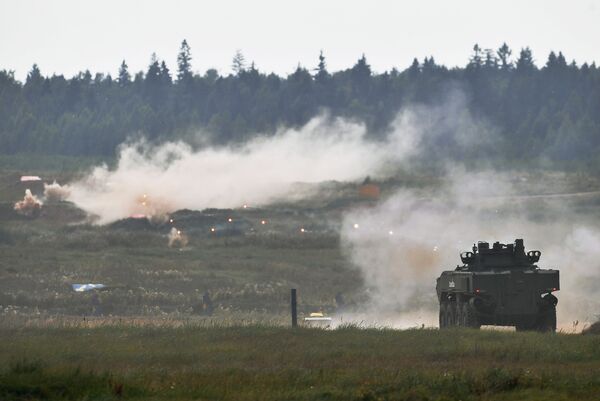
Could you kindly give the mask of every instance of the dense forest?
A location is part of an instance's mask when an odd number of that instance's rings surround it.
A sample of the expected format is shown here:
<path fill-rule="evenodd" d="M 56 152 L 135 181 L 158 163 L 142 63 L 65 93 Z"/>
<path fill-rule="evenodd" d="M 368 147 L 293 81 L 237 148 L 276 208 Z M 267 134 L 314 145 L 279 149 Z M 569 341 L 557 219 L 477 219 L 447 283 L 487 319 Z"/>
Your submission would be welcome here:
<path fill-rule="evenodd" d="M 231 75 L 222 76 L 212 69 L 201 75 L 193 72 L 191 48 L 183 40 L 174 71 L 153 55 L 146 71 L 130 72 L 124 60 L 116 77 L 87 71 L 70 78 L 60 75 L 44 76 L 37 64 L 33 66 L 24 83 L 18 82 L 11 71 L 0 71 L 0 154 L 44 154 L 112 157 L 120 143 L 140 135 L 155 141 L 192 137 L 198 131 L 210 133 L 211 141 L 221 144 L 242 141 L 257 133 L 271 133 L 281 126 L 300 126 L 325 109 L 333 116 L 351 117 L 364 122 L 374 137 L 382 136 L 402 106 L 418 104 L 435 104 L 452 88 L 459 88 L 465 95 L 467 108 L 472 115 L 482 118 L 495 128 L 503 160 L 531 160 L 543 157 L 566 162 L 595 162 L 600 148 L 600 69 L 596 66 L 568 61 L 562 53 L 550 53 L 545 62 L 535 63 L 532 52 L 528 47 L 514 53 L 505 43 L 497 50 L 475 47 L 465 68 L 448 68 L 435 62 L 433 57 L 414 61 L 407 69 L 374 74 L 364 55 L 348 70 L 329 72 L 324 55 L 320 54 L 313 68 L 299 67 L 287 77 L 263 73 L 252 63 L 247 63 L 240 51 L 233 57 Z"/>

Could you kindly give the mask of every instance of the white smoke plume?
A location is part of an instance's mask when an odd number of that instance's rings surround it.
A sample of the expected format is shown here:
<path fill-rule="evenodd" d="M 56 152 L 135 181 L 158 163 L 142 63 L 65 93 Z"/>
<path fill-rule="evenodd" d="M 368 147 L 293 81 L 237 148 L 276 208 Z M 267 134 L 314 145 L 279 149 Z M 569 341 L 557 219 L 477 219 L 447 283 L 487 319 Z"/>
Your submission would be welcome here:
<path fill-rule="evenodd" d="M 62 186 L 55 181 L 51 184 L 44 183 L 44 197 L 49 201 L 63 201 L 69 198 L 71 194 L 70 188 L 66 185 Z"/>
<path fill-rule="evenodd" d="M 105 166 L 96 167 L 88 177 L 71 185 L 71 200 L 84 210 L 99 217 L 98 223 L 106 223 L 135 214 L 162 215 L 182 208 L 201 209 L 209 207 L 226 208 L 247 204 L 258 206 L 286 197 L 292 190 L 294 182 L 315 183 L 330 180 L 350 181 L 360 179 L 369 174 L 377 176 L 392 161 L 404 159 L 414 152 L 418 139 L 403 125 L 407 119 L 399 119 L 385 144 L 367 140 L 365 126 L 338 119 L 332 120 L 319 116 L 300 129 L 282 130 L 272 137 L 261 136 L 239 147 L 207 148 L 197 151 L 182 143 L 168 143 L 156 148 L 143 143 L 122 147 L 116 169 L 112 170 Z"/>
<path fill-rule="evenodd" d="M 188 237 L 180 230 L 174 227 L 172 227 L 168 235 L 168 246 L 171 247 L 184 248 L 188 243 Z"/>
<path fill-rule="evenodd" d="M 37 196 L 33 195 L 30 189 L 26 189 L 24 198 L 14 204 L 14 209 L 18 214 L 29 217 L 34 217 L 40 214 L 43 203 Z"/>
<path fill-rule="evenodd" d="M 435 295 L 435 278 L 444 270 L 452 270 L 460 263 L 459 252 L 470 250 L 474 242 L 480 241 L 512 243 L 516 238 L 523 238 L 527 249 L 542 250 L 542 256 L 538 265 L 543 268 L 558 268 L 561 272 L 561 290 L 559 294 L 558 317 L 560 326 L 568 330 L 575 321 L 580 321 L 579 330 L 585 322 L 595 321 L 600 309 L 600 302 L 597 297 L 600 288 L 600 228 L 586 224 L 560 200 L 556 204 L 548 205 L 542 197 L 518 196 L 512 179 L 508 175 L 491 172 L 467 173 L 462 170 L 450 169 L 442 181 L 447 183 L 431 198 L 420 198 L 409 190 L 400 190 L 376 208 L 356 210 L 346 215 L 343 223 L 342 242 L 349 257 L 361 271 L 371 294 L 371 302 L 361 317 L 398 326 L 437 325 L 437 299 Z M 531 212 L 542 210 L 547 219 Z"/>
<path fill-rule="evenodd" d="M 98 216 L 98 223 L 102 224 L 133 215 L 160 216 L 182 208 L 199 209 L 210 207 L 222 208 L 239 207 L 244 204 L 258 206 L 289 197 L 296 182 L 315 183 L 332 180 L 349 181 L 362 179 L 367 175 L 377 178 L 394 173 L 399 166 L 419 154 L 421 147 L 440 141 L 451 142 L 461 149 L 469 149 L 472 145 L 469 138 L 476 136 L 478 145 L 490 140 L 489 129 L 480 130 L 482 123 L 474 120 L 466 110 L 464 97 L 460 91 L 451 90 L 438 106 L 431 107 L 413 106 L 400 112 L 389 128 L 389 133 L 384 140 L 375 141 L 367 138 L 367 130 L 363 124 L 322 115 L 313 119 L 300 129 L 282 129 L 273 136 L 256 136 L 253 140 L 236 147 L 207 147 L 197 151 L 183 143 L 168 143 L 157 147 L 142 143 L 122 147 L 117 166 L 113 171 L 106 166 L 97 167 L 84 179 L 71 185 L 71 200 L 89 213 Z"/>

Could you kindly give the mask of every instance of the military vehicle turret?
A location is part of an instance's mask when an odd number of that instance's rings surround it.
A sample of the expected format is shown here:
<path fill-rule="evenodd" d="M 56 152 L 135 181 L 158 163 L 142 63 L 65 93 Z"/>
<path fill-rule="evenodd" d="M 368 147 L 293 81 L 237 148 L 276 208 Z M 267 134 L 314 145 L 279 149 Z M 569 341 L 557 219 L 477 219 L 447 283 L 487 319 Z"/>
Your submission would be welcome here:
<path fill-rule="evenodd" d="M 559 290 L 559 270 L 541 269 L 536 265 L 541 255 L 540 251 L 525 251 L 523 239 L 516 239 L 513 244 L 503 244 L 495 241 L 491 248 L 487 242 L 480 242 L 473 246 L 472 252 L 464 252 L 460 254 L 462 265 L 457 265 L 455 270 L 442 272 L 437 281 L 436 287 L 439 303 L 439 325 L 441 329 L 458 326 L 478 328 L 482 325 L 515 326 L 517 330 L 556 331 L 556 307 L 558 300 L 552 293 Z"/>

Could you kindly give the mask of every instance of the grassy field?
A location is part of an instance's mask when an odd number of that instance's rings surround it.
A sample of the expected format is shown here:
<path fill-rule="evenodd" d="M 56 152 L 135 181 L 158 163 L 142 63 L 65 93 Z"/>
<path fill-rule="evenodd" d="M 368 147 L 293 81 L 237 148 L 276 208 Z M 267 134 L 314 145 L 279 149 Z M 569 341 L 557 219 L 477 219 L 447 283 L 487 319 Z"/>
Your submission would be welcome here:
<path fill-rule="evenodd" d="M 400 331 L 343 326 L 333 330 L 285 328 L 289 318 L 289 288 L 299 288 L 299 316 L 319 310 L 329 313 L 358 309 L 369 300 L 362 277 L 340 248 L 339 226 L 342 213 L 350 207 L 371 207 L 356 199 L 356 185 L 332 183 L 328 191 L 336 196 L 256 209 L 180 211 L 171 215 L 175 223 L 154 224 L 128 219 L 104 226 L 90 225 L 83 213 L 68 202 L 46 202 L 38 219 L 17 216 L 12 207 L 24 192 L 17 182 L 20 174 L 37 174 L 64 182 L 81 175 L 75 166 L 88 166 L 92 162 L 66 159 L 55 165 L 50 160 L 30 171 L 20 158 L 19 170 L 0 170 L 0 400 L 109 400 L 113 399 L 168 400 L 389 400 L 597 400 L 600 393 L 600 337 L 578 335 L 420 329 Z M 529 180 L 541 188 L 550 180 L 556 192 L 586 192 L 600 189 L 597 179 L 584 175 L 560 175 Z M 597 193 L 567 200 L 548 198 L 545 202 L 570 202 L 586 219 L 598 219 L 600 198 Z M 383 184 L 383 189 L 406 185 L 429 197 L 437 183 L 435 178 L 408 178 Z M 190 237 L 185 247 L 168 247 L 167 234 L 174 224 Z M 103 283 L 105 290 L 77 293 L 70 286 L 77 283 Z M 427 308 L 436 309 L 433 282 L 431 293 L 423 295 Z M 202 298 L 208 293 L 214 310 L 209 314 Z M 527 185 L 521 191 L 525 195 L 541 192 Z M 532 202 L 532 213 L 542 213 L 540 202 Z M 222 227 L 223 235 L 212 234 L 210 227 Z M 344 308 L 336 299 L 336 294 L 343 294 Z M 0 158 L 0 168 L 12 161 Z"/>
<path fill-rule="evenodd" d="M 360 273 L 342 253 L 339 244 L 340 214 L 348 207 L 360 205 L 356 184 L 327 183 L 323 192 L 329 195 L 288 204 L 277 204 L 265 209 L 255 208 L 229 210 L 181 211 L 172 214 L 174 224 L 153 224 L 124 220 L 105 226 L 88 224 L 84 213 L 68 202 L 45 202 L 40 216 L 32 219 L 16 215 L 13 204 L 22 198 L 25 186 L 18 182 L 21 175 L 39 175 L 46 181 L 68 182 L 81 176 L 95 161 L 86 159 L 47 159 L 1 157 L 0 165 L 0 316 L 51 316 L 58 315 L 81 316 L 164 316 L 181 319 L 206 315 L 202 297 L 208 293 L 214 307 L 213 316 L 225 318 L 264 316 L 268 322 L 287 312 L 289 305 L 289 288 L 300 288 L 299 313 L 304 314 L 320 310 L 330 313 L 340 308 L 335 295 L 342 294 L 346 308 L 363 303 L 366 297 Z M 173 225 L 182 230 L 189 238 L 189 244 L 181 249 L 168 247 L 167 235 Z M 87 293 L 75 293 L 70 286 L 79 283 L 99 283 L 107 285 L 106 290 Z M 225 227 L 230 217 L 243 229 L 224 235 L 211 235 L 211 227 Z M 418 187 L 429 187 L 432 180 L 407 175 L 403 184 Z M 391 182 L 384 185 L 392 187 L 398 183 Z"/>
<path fill-rule="evenodd" d="M 124 220 L 108 226 L 85 224 L 85 214 L 67 202 L 46 202 L 40 217 L 33 219 L 17 216 L 12 205 L 23 196 L 23 188 L 17 182 L 21 174 L 38 174 L 49 180 L 56 178 L 63 183 L 80 175 L 77 165 L 84 169 L 91 164 L 91 160 L 66 159 L 52 164 L 52 160 L 41 160 L 33 170 L 26 170 L 27 165 L 21 157 L 13 170 L 0 170 L 0 316 L 23 315 L 66 315 L 169 316 L 181 319 L 201 315 L 204 311 L 201 302 L 204 294 L 210 294 L 216 316 L 226 317 L 235 314 L 278 316 L 287 311 L 290 287 L 300 288 L 300 313 L 322 310 L 331 313 L 340 306 L 334 301 L 337 294 L 342 294 L 347 307 L 364 303 L 366 295 L 361 275 L 343 254 L 339 244 L 339 225 L 343 211 L 361 205 L 356 198 L 356 185 L 332 184 L 325 199 L 313 199 L 289 205 L 276 205 L 263 209 L 234 210 L 182 211 L 173 214 L 175 225 L 188 235 L 190 243 L 182 249 L 167 247 L 168 224 L 153 225 Z M 545 189 L 545 182 L 552 182 L 556 191 L 590 191 L 600 187 L 592 176 L 559 174 L 540 176 L 534 174 L 528 180 Z M 383 184 L 384 195 L 400 185 L 422 191 L 425 197 L 438 183 L 431 177 L 406 176 Z M 242 235 L 215 236 L 210 234 L 210 227 L 226 225 L 229 217 L 244 225 Z M 587 216 L 598 216 L 599 195 L 574 205 Z M 70 286 L 76 283 L 101 283 L 107 285 L 107 290 L 91 293 L 74 293 Z M 531 212 L 539 214 L 540 206 L 536 201 Z M 521 189 L 524 194 L 532 190 L 528 184 Z M 432 290 L 429 303 L 435 304 L 435 295 Z M 15 160 L 0 159 L 4 166 Z"/>
<path fill-rule="evenodd" d="M 288 306 L 289 288 L 302 287 L 302 306 L 308 308 L 334 308 L 334 296 L 339 292 L 346 294 L 349 302 L 360 295 L 361 277 L 343 258 L 335 235 L 324 233 L 301 234 L 297 232 L 274 235 L 267 229 L 246 236 L 220 237 L 210 236 L 208 227 L 190 228 L 184 232 L 199 231 L 190 236 L 190 243 L 182 249 L 167 247 L 168 226 L 139 229 L 88 226 L 84 225 L 55 227 L 42 221 L 27 223 L 16 221 L 6 223 L 0 230 L 5 242 L 0 244 L 0 280 L 0 304 L 19 314 L 50 314 L 89 315 L 95 313 L 118 315 L 194 315 L 203 296 L 207 291 L 215 305 L 215 313 L 236 312 L 277 313 Z M 70 286 L 74 283 L 102 283 L 108 286 L 107 290 L 93 293 L 74 293 Z M 281 219 L 289 221 L 291 217 L 278 217 L 271 213 L 269 223 L 274 226 Z M 256 219 L 232 213 L 237 218 L 252 221 Z"/>
<path fill-rule="evenodd" d="M 86 224 L 84 214 L 68 202 L 45 202 L 40 217 L 32 219 L 17 215 L 13 209 L 13 203 L 23 195 L 17 181 L 22 171 L 3 171 L 0 177 L 0 316 L 65 315 L 168 316 L 182 319 L 206 314 L 202 303 L 204 294 L 208 294 L 213 304 L 213 315 L 225 318 L 232 315 L 265 316 L 270 319 L 286 312 L 289 306 L 289 288 L 300 287 L 300 313 L 306 313 L 318 310 L 333 312 L 338 306 L 335 301 L 336 294 L 342 293 L 348 304 L 361 302 L 364 298 L 361 276 L 342 255 L 335 226 L 339 220 L 339 209 L 323 204 L 304 207 L 281 205 L 267 210 L 254 208 L 233 210 L 183 211 L 173 214 L 174 224 L 149 224 L 139 221 L 125 220 L 106 226 Z M 189 238 L 188 246 L 169 248 L 167 234 L 173 225 L 182 230 Z M 107 286 L 106 290 L 87 293 L 75 293 L 70 286 L 77 283 L 101 283 Z M 226 227 L 231 217 L 244 232 L 231 232 L 226 235 L 212 235 L 210 227 Z M 73 170 L 61 171 L 50 170 L 39 174 L 45 177 L 57 174 L 66 179 L 77 175 Z"/>
<path fill-rule="evenodd" d="M 600 393 L 600 336 L 590 336 L 460 330 L 411 330 L 365 329 L 347 327 L 331 330 L 253 326 L 209 327 L 186 325 L 179 327 L 148 325 L 136 326 L 116 325 L 92 325 L 86 328 L 83 323 L 73 327 L 61 325 L 18 327 L 4 324 L 0 332 L 0 400 L 60 399 L 219 400 L 577 400 L 597 400 Z"/>

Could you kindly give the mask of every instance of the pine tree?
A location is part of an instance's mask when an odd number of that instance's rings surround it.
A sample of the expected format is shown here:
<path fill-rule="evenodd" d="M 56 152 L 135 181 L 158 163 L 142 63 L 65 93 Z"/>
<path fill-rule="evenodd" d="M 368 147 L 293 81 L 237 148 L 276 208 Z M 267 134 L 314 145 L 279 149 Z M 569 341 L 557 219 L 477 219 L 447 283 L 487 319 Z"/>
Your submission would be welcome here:
<path fill-rule="evenodd" d="M 321 49 L 319 56 L 319 61 L 318 65 L 316 69 L 317 72 L 315 76 L 315 81 L 322 84 L 326 82 L 329 77 L 329 74 L 326 68 L 326 63 L 325 58 L 323 54 L 323 51 Z"/>
<path fill-rule="evenodd" d="M 128 85 L 131 81 L 131 76 L 128 70 L 128 66 L 125 61 L 126 60 L 123 60 L 120 66 L 118 74 L 118 79 L 119 86 L 124 86 Z"/>
<path fill-rule="evenodd" d="M 80 79 L 84 84 L 88 85 L 90 84 L 92 80 L 92 76 L 90 71 L 88 70 L 87 70 L 82 74 L 80 75 Z"/>
<path fill-rule="evenodd" d="M 165 99 L 165 95 L 164 91 L 166 80 L 163 74 L 169 70 L 164 71 L 161 67 L 161 63 L 158 60 L 156 54 L 152 53 L 151 61 L 146 74 L 144 82 L 144 92 L 148 98 L 151 105 L 155 108 L 159 107 Z"/>
<path fill-rule="evenodd" d="M 429 57 L 425 57 L 422 66 L 421 71 L 425 74 L 431 73 L 437 69 L 437 66 L 435 60 L 433 56 Z"/>
<path fill-rule="evenodd" d="M 419 74 L 420 70 L 420 66 L 419 62 L 417 58 L 414 58 L 412 63 L 410 67 L 408 69 L 408 74 L 412 76 L 415 76 Z"/>
<path fill-rule="evenodd" d="M 351 70 L 351 74 L 354 81 L 357 82 L 363 83 L 370 78 L 372 73 L 370 65 L 367 62 L 366 56 L 363 54 L 362 56 L 352 68 Z"/>
<path fill-rule="evenodd" d="M 550 70 L 556 67 L 557 65 L 557 57 L 553 50 L 549 54 L 548 59 L 546 63 L 545 67 Z"/>
<path fill-rule="evenodd" d="M 160 65 L 160 71 L 161 83 L 165 86 L 170 86 L 172 83 L 172 78 L 170 74 L 170 72 L 165 62 L 166 61 L 162 61 Z"/>
<path fill-rule="evenodd" d="M 516 64 L 516 68 L 518 72 L 527 72 L 532 71 L 536 69 L 533 58 L 531 49 L 528 47 L 521 49 L 519 57 Z"/>
<path fill-rule="evenodd" d="M 154 52 L 151 57 L 151 61 L 148 68 L 145 79 L 146 84 L 154 86 L 158 86 L 161 81 L 161 69 L 157 57 Z"/>
<path fill-rule="evenodd" d="M 245 71 L 242 77 L 242 81 L 248 85 L 252 90 L 256 90 L 260 83 L 260 75 L 258 70 L 255 65 L 255 61 L 252 61 L 249 68 Z"/>
<path fill-rule="evenodd" d="M 561 51 L 559 53 L 556 60 L 557 64 L 557 65 L 560 69 L 564 69 L 567 67 L 567 63 L 565 58 Z"/>
<path fill-rule="evenodd" d="M 496 52 L 496 56 L 497 55 L 500 62 L 500 68 L 503 70 L 510 70 L 513 66 L 511 60 L 510 62 L 510 57 L 512 53 L 512 51 L 505 42 Z"/>
<path fill-rule="evenodd" d="M 94 77 L 93 82 L 96 85 L 100 85 L 105 80 L 105 76 L 103 73 L 97 72 Z"/>
<path fill-rule="evenodd" d="M 246 65 L 245 58 L 242 53 L 241 50 L 238 49 L 235 54 L 232 60 L 232 69 L 235 74 L 236 75 L 240 75 L 244 70 L 245 72 Z"/>
<path fill-rule="evenodd" d="M 496 69 L 498 66 L 498 60 L 495 55 L 493 50 L 491 49 L 486 49 L 485 52 L 485 57 L 484 66 L 488 69 Z"/>
<path fill-rule="evenodd" d="M 478 69 L 476 68 L 480 68 L 483 64 L 482 54 L 482 50 L 478 44 L 475 44 L 473 48 L 473 54 L 470 58 L 469 62 L 468 67 Z"/>
<path fill-rule="evenodd" d="M 31 87 L 33 87 L 40 88 L 44 81 L 44 79 L 39 68 L 37 64 L 33 64 L 32 68 L 28 74 L 27 77 L 25 85 Z"/>
<path fill-rule="evenodd" d="M 177 80 L 181 82 L 188 82 L 192 78 L 191 65 L 192 56 L 190 47 L 185 39 L 181 43 L 180 51 L 177 57 L 178 70 L 177 75 Z"/>

